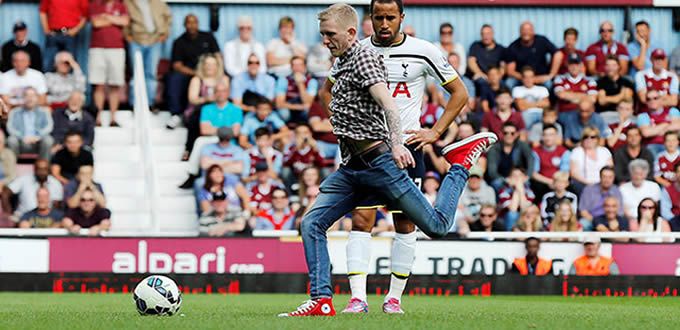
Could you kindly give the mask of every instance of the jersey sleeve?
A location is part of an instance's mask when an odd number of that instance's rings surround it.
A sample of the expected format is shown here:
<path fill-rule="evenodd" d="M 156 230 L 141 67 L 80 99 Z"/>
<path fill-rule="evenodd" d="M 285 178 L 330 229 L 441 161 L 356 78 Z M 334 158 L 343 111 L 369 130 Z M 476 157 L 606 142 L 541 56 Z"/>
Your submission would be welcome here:
<path fill-rule="evenodd" d="M 441 86 L 444 86 L 453 81 L 459 78 L 459 74 L 449 63 L 446 57 L 432 44 L 428 44 L 424 52 L 427 64 L 427 73 L 438 81 Z M 465 60 L 463 57 L 461 60 Z"/>
<path fill-rule="evenodd" d="M 646 90 L 646 85 L 644 77 L 644 71 L 637 71 L 635 75 L 635 88 L 636 92 L 640 92 L 641 91 Z"/>
<path fill-rule="evenodd" d="M 680 87 L 679 80 L 677 75 L 671 73 L 672 77 L 671 76 L 670 90 L 669 94 L 674 95 L 678 94 L 678 91 Z"/>

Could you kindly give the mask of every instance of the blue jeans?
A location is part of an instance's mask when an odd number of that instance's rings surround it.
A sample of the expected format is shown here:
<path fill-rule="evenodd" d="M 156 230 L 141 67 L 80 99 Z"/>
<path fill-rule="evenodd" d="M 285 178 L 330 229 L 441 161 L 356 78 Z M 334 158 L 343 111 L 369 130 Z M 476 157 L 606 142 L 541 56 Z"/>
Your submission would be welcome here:
<path fill-rule="evenodd" d="M 521 112 L 522 117 L 524 122 L 527 129 L 531 127 L 533 125 L 537 123 L 541 123 L 542 121 L 543 112 L 542 111 L 538 111 L 531 109 L 533 110 L 529 110 Z"/>
<path fill-rule="evenodd" d="M 149 106 L 153 105 L 156 96 L 157 80 L 156 73 L 158 64 L 161 56 L 161 44 L 157 43 L 146 45 L 139 44 L 134 42 L 129 42 L 129 50 L 130 62 L 134 64 L 134 59 L 136 51 L 140 51 L 141 53 L 144 66 L 144 75 L 146 83 L 146 87 Z M 130 84 L 130 99 L 131 103 L 134 103 L 134 78 Z"/>
<path fill-rule="evenodd" d="M 432 237 L 443 237 L 454 224 L 458 200 L 465 186 L 469 174 L 466 169 L 455 164 L 443 178 L 434 208 L 429 203 L 404 170 L 398 168 L 392 158 L 392 154 L 388 152 L 370 161 L 368 169 L 356 170 L 343 166 L 324 180 L 320 187 L 320 193 L 312 207 L 304 217 L 301 224 L 301 230 L 306 260 L 310 276 L 310 294 L 312 298 L 332 297 L 331 276 L 331 267 L 328 254 L 326 232 L 330 226 L 365 199 L 370 198 L 375 194 L 392 209 L 401 209 L 409 219 L 426 234 Z"/>
<path fill-rule="evenodd" d="M 665 148 L 663 144 L 648 144 L 646 147 L 652 154 L 655 158 L 660 154 L 664 152 L 665 150 Z"/>
<path fill-rule="evenodd" d="M 61 33 L 57 33 L 53 35 L 46 35 L 45 43 L 45 47 L 43 51 L 43 68 L 44 72 L 49 72 L 54 70 L 54 61 L 56 54 L 60 51 L 67 51 L 73 55 L 76 59 L 76 37 L 72 37 Z"/>
<path fill-rule="evenodd" d="M 170 72 L 167 79 L 167 101 L 170 112 L 174 115 L 181 115 L 187 107 L 188 99 L 188 89 L 189 83 L 192 77 L 190 77 L 178 72 Z"/>

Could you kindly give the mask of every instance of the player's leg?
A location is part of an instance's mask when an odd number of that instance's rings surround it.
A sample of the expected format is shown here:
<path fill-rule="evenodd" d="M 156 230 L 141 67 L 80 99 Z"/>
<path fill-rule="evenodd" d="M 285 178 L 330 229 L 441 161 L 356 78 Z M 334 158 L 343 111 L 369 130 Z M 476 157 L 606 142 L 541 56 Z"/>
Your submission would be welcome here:
<path fill-rule="evenodd" d="M 345 214 L 355 208 L 358 202 L 363 199 L 354 188 L 353 181 L 354 171 L 342 167 L 324 180 L 320 187 L 320 193 L 312 207 L 305 215 L 301 223 L 301 231 L 310 280 L 310 293 L 311 299 L 290 313 L 279 314 L 279 316 L 305 316 L 316 315 L 331 316 L 336 314 L 332 304 L 331 269 L 330 260 L 327 247 L 327 238 L 326 233 L 329 227 Z"/>
<path fill-rule="evenodd" d="M 402 295 L 407 283 L 413 264 L 415 256 L 415 248 L 417 236 L 414 224 L 401 212 L 394 212 L 393 215 L 396 233 L 393 242 L 391 252 L 391 277 L 389 290 L 384 300 L 383 307 L 383 311 L 392 314 L 392 313 L 403 314 L 400 304 Z"/>
<path fill-rule="evenodd" d="M 364 313 L 368 312 L 368 308 L 366 290 L 366 282 L 370 259 L 370 249 L 371 231 L 375 223 L 377 208 L 372 206 L 364 208 L 362 207 L 354 210 L 352 214 L 352 230 L 349 235 L 346 249 L 347 259 L 347 270 L 351 293 L 351 298 L 343 313 Z"/>

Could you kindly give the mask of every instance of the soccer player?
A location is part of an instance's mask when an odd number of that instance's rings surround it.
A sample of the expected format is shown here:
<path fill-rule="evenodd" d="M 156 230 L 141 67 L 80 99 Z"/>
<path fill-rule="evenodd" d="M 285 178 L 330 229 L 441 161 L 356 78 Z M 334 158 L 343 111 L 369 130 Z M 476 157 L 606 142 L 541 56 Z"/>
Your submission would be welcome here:
<path fill-rule="evenodd" d="M 443 179 L 434 207 L 430 205 L 419 189 L 408 176 L 404 168 L 414 165 L 413 155 L 404 147 L 399 111 L 387 87 L 387 75 L 382 57 L 375 50 L 360 45 L 357 39 L 358 15 L 351 6 L 344 4 L 335 4 L 318 14 L 321 36 L 324 44 L 337 59 L 324 86 L 324 94 L 331 90 L 332 100 L 329 105 L 334 134 L 338 137 L 343 160 L 338 170 L 326 178 L 320 187 L 320 194 L 301 222 L 301 230 L 306 260 L 310 277 L 310 299 L 291 312 L 278 315 L 285 317 L 310 316 L 331 316 L 336 314 L 332 302 L 331 269 L 327 246 L 327 231 L 333 223 L 364 201 L 377 198 L 392 209 L 400 209 L 426 234 L 435 238 L 445 236 L 454 224 L 458 200 L 466 184 L 470 169 L 497 139 L 494 133 L 479 133 L 445 147 L 442 152 L 451 167 Z M 451 96 L 456 105 L 456 114 L 467 102 L 467 92 L 461 88 Z M 415 137 L 406 141 L 421 144 L 426 143 L 427 131 L 418 131 Z"/>
<path fill-rule="evenodd" d="M 442 56 L 437 47 L 427 41 L 406 35 L 400 30 L 404 17 L 402 0 L 372 0 L 370 6 L 370 15 L 374 32 L 372 36 L 361 40 L 360 44 L 382 54 L 387 72 L 387 87 L 399 110 L 402 127 L 406 133 L 402 136 L 415 161 L 415 167 L 408 168 L 408 174 L 420 188 L 425 174 L 424 156 L 421 148 L 424 144 L 435 142 L 457 116 L 461 108 L 460 103 L 465 91 L 463 83 L 456 72 Z M 371 231 L 375 224 L 377 206 L 369 204 L 360 206 L 353 212 L 352 225 L 347 247 L 347 268 L 352 296 L 343 313 L 367 313 L 366 280 L 369 269 Z M 400 304 L 402 294 L 411 271 L 415 255 L 416 233 L 414 224 L 400 211 L 395 210 L 393 214 L 396 232 L 391 253 L 391 274 L 390 289 L 384 300 L 383 309 L 384 313 L 403 313 Z M 423 97 L 429 77 L 433 78 L 453 95 L 448 101 L 445 112 L 431 129 L 421 129 L 419 118 L 421 112 Z"/>

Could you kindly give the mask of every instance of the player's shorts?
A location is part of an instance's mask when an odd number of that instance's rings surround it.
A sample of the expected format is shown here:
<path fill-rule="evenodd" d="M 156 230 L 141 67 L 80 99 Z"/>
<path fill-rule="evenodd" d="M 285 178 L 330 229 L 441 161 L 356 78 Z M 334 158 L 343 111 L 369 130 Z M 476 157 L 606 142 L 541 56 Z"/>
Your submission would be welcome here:
<path fill-rule="evenodd" d="M 408 167 L 407 170 L 409 176 L 420 190 L 422 184 L 426 171 L 424 157 L 422 150 L 415 150 L 415 146 L 410 145 L 406 145 L 406 147 L 411 153 L 414 159 L 415 163 L 415 167 Z M 372 195 L 360 202 L 356 209 L 374 209 L 381 208 L 386 206 L 382 200 L 376 196 Z M 388 210 L 393 213 L 402 212 L 399 210 Z"/>

